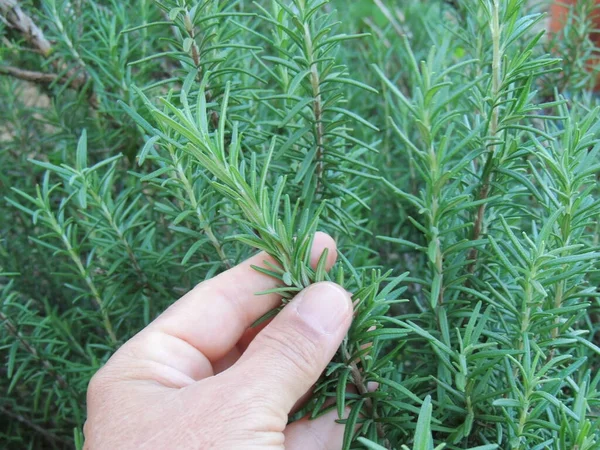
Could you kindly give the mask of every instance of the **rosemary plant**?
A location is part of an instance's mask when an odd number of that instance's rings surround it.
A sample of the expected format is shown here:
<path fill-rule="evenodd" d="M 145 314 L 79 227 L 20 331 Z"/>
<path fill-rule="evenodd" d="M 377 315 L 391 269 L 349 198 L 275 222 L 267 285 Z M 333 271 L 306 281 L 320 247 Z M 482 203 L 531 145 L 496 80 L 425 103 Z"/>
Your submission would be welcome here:
<path fill-rule="evenodd" d="M 600 130 L 595 84 L 593 29 L 594 0 L 581 1 L 569 13 L 561 36 L 547 37 L 544 30 L 544 6 L 521 0 L 410 1 L 242 0 L 28 1 L 0 0 L 0 93 L 4 106 L 0 111 L 0 347 L 4 364 L 1 370 L 0 435 L 7 448 L 82 448 L 86 383 L 116 348 L 192 287 L 262 249 L 277 262 L 261 271 L 278 280 L 283 305 L 311 283 L 332 279 L 354 294 L 356 316 L 345 340 L 305 406 L 291 420 L 336 409 L 345 428 L 343 449 L 600 449 L 599 306 L 598 302 Z M 315 269 L 308 264 L 315 231 L 329 232 L 339 244 L 339 263 L 327 274 L 324 255 Z"/>

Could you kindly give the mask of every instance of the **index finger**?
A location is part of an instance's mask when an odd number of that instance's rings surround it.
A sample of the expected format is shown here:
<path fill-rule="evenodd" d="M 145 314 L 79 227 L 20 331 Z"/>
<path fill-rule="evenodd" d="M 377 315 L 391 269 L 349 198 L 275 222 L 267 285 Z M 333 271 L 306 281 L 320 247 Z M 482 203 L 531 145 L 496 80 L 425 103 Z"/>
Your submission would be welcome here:
<path fill-rule="evenodd" d="M 276 288 L 280 281 L 254 270 L 252 266 L 265 267 L 265 261 L 275 264 L 274 260 L 262 252 L 208 281 L 200 284 L 170 307 L 146 329 L 162 332 L 182 340 L 193 346 L 213 363 L 227 354 L 236 344 L 253 322 L 281 303 L 281 296 L 275 293 L 256 296 L 255 293 Z M 335 242 L 327 234 L 319 232 L 315 234 L 311 251 L 311 265 L 315 266 L 326 247 L 328 251 L 326 266 L 328 269 L 334 264 L 337 257 Z"/>

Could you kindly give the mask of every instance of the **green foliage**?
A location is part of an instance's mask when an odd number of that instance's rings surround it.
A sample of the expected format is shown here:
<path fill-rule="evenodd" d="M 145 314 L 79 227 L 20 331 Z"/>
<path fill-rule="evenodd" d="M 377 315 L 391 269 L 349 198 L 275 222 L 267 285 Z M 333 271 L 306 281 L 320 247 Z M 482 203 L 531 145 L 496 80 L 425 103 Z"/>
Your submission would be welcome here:
<path fill-rule="evenodd" d="M 87 382 L 113 351 L 192 286 L 236 264 L 260 248 L 278 263 L 260 271 L 281 281 L 277 290 L 286 302 L 312 282 L 330 278 L 354 293 L 357 314 L 348 335 L 299 416 L 315 417 L 335 407 L 346 426 L 343 449 L 600 449 L 598 307 L 600 124 L 594 84 L 593 1 L 577 2 L 559 39 L 544 36 L 544 17 L 523 0 L 484 0 L 412 2 L 270 1 L 65 1 L 17 2 L 0 0 L 0 93 L 4 107 L 0 109 L 0 347 L 4 364 L 0 380 L 0 436 L 6 448 L 81 448 Z M 324 230 L 337 239 L 340 254 L 335 268 L 325 274 L 325 254 L 316 268 L 309 267 L 309 251 L 315 230 Z M 36 27 L 22 28 L 24 16 Z"/>

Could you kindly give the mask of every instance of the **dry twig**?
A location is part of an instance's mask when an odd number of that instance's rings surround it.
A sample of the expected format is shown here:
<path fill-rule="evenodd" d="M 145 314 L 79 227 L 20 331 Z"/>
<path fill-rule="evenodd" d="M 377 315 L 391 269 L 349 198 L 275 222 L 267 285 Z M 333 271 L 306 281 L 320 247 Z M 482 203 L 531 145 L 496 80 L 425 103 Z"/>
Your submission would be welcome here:
<path fill-rule="evenodd" d="M 21 8 L 16 0 L 0 0 L 0 19 L 10 27 L 20 31 L 31 45 L 40 51 L 45 57 L 49 56 L 52 50 L 51 44 L 45 37 L 41 29 L 35 23 Z"/>
<path fill-rule="evenodd" d="M 45 37 L 43 31 L 36 24 L 33 19 L 22 10 L 17 0 L 0 0 L 0 20 L 10 27 L 18 31 L 23 34 L 32 47 L 45 57 L 49 57 L 52 52 L 52 47 L 49 41 Z M 75 90 L 81 90 L 88 81 L 88 77 L 78 68 L 74 68 L 68 69 L 64 75 L 31 71 L 9 66 L 0 66 L 0 74 L 10 75 L 23 80 L 44 84 L 49 84 L 57 80 L 66 83 L 71 88 Z M 58 59 L 51 64 L 60 72 L 64 72 L 68 65 Z M 96 97 L 92 92 L 89 96 L 90 105 L 94 108 L 98 108 L 98 102 Z"/>

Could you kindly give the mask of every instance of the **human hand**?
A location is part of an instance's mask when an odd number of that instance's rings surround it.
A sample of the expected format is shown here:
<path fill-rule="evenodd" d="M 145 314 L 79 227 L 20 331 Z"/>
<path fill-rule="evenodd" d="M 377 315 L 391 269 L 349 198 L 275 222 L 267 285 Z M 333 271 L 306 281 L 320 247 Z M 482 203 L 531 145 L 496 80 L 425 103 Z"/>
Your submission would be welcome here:
<path fill-rule="evenodd" d="M 345 336 L 352 319 L 352 305 L 349 294 L 337 285 L 327 282 L 315 284 L 301 292 L 266 327 L 249 328 L 254 321 L 279 304 L 281 298 L 274 294 L 258 296 L 254 293 L 276 287 L 277 281 L 252 269 L 251 265 L 261 266 L 269 257 L 262 253 L 194 288 L 119 349 L 91 380 L 88 390 L 88 418 L 84 428 L 86 450 L 111 449 L 243 449 L 332 450 L 342 448 L 343 426 L 336 423 L 337 413 L 333 411 L 312 421 L 304 419 L 288 425 L 288 415 L 317 380 Z M 310 261 L 314 266 L 325 248 L 329 248 L 327 266 L 331 268 L 336 258 L 335 243 L 328 235 L 316 233 Z"/>

